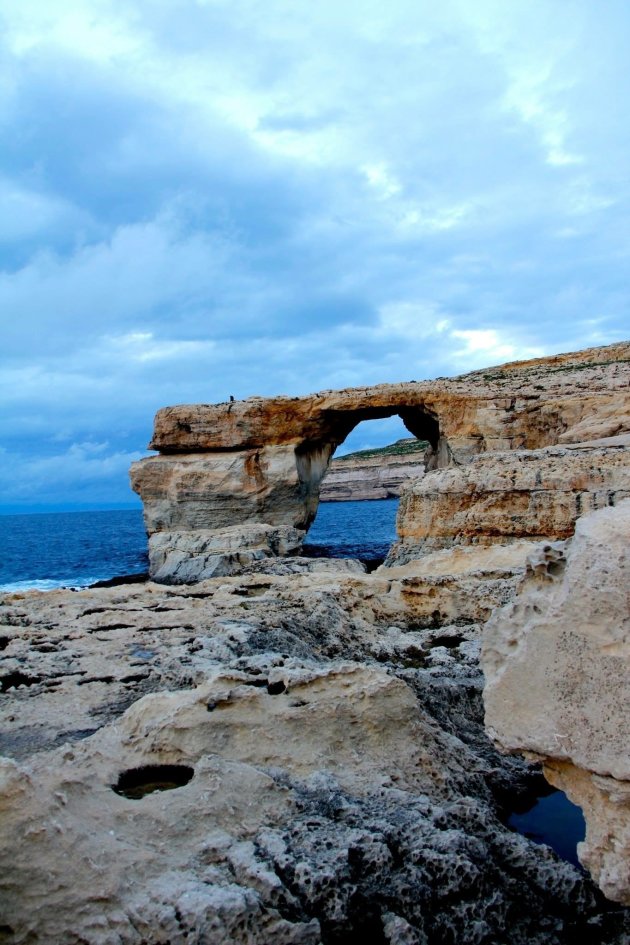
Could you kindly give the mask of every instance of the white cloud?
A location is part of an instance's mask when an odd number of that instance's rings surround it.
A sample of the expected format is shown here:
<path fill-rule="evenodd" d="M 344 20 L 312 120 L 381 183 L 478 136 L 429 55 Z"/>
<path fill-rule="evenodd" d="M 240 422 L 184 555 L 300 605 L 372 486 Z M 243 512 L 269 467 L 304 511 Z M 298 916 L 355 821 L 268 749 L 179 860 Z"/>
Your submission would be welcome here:
<path fill-rule="evenodd" d="M 507 332 L 501 332 L 495 329 L 476 329 L 472 330 L 454 330 L 450 332 L 450 336 L 458 341 L 463 341 L 465 346 L 454 351 L 452 356 L 455 361 L 466 362 L 470 370 L 475 368 L 507 361 L 518 360 L 543 356 L 547 352 L 541 347 L 534 347 L 522 345 L 510 338 Z"/>
<path fill-rule="evenodd" d="M 58 196 L 44 193 L 23 186 L 6 178 L 0 178 L 0 243 L 12 243 L 54 232 L 89 224 L 88 216 Z"/>
<path fill-rule="evenodd" d="M 103 345 L 108 348 L 113 356 L 126 358 L 132 361 L 143 362 L 166 362 L 194 357 L 208 357 L 216 348 L 215 342 L 208 340 L 201 341 L 161 340 L 155 338 L 152 332 L 132 332 L 121 336 L 107 336 L 101 340 Z"/>

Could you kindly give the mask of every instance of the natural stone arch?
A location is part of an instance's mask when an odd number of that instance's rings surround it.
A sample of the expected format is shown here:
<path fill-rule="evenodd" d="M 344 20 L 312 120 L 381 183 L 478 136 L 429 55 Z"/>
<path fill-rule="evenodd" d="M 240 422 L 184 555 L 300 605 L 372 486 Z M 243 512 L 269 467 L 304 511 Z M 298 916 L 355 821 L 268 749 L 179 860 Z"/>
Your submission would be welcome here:
<path fill-rule="evenodd" d="M 430 444 L 426 461 L 429 469 L 438 462 L 440 438 L 439 418 L 425 408 L 416 406 L 404 407 L 368 406 L 351 410 L 331 410 L 327 412 L 321 439 L 313 440 L 306 439 L 295 447 L 296 467 L 304 506 L 305 518 L 295 525 L 307 531 L 315 519 L 319 503 L 320 487 L 335 451 L 358 425 L 365 421 L 383 419 L 398 415 L 409 432 L 418 439 L 425 440 Z"/>
<path fill-rule="evenodd" d="M 190 582 L 217 573 L 229 573 L 259 556 L 297 554 L 318 509 L 320 484 L 336 448 L 361 421 L 398 415 L 412 435 L 431 443 L 427 468 L 465 462 L 488 446 L 478 419 L 486 407 L 487 399 L 435 385 L 409 383 L 323 392 L 305 397 L 254 398 L 220 404 L 167 407 L 157 412 L 151 447 L 161 453 L 131 466 L 132 487 L 142 498 L 149 542 L 150 572 L 157 580 Z"/>

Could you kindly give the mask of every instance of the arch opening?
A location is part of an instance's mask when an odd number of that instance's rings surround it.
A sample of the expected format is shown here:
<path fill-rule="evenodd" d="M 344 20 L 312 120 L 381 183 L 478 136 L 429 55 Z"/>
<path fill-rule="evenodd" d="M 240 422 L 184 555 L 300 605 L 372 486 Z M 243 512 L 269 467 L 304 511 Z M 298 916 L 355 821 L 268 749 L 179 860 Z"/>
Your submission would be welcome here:
<path fill-rule="evenodd" d="M 306 443 L 296 457 L 301 466 L 305 490 L 313 490 L 307 496 L 310 511 L 309 532 L 303 551 L 309 557 L 342 557 L 359 558 L 371 569 L 382 562 L 396 536 L 396 516 L 400 489 L 407 479 L 418 478 L 425 473 L 427 455 L 435 454 L 439 439 L 439 428 L 436 418 L 411 410 L 389 409 L 355 411 L 352 426 L 341 443 Z M 333 455 L 343 443 L 333 461 Z"/>
<path fill-rule="evenodd" d="M 330 410 L 325 412 L 318 439 L 306 439 L 295 448 L 295 458 L 300 487 L 300 498 L 304 507 L 304 517 L 295 526 L 308 531 L 317 514 L 320 486 L 337 449 L 360 423 L 371 420 L 383 420 L 397 415 L 406 429 L 419 440 L 425 440 L 430 444 L 425 457 L 425 465 L 427 469 L 435 467 L 439 461 L 441 442 L 441 435 L 438 418 L 423 406 L 392 405 L 375 407 L 369 406 L 346 410 Z"/>

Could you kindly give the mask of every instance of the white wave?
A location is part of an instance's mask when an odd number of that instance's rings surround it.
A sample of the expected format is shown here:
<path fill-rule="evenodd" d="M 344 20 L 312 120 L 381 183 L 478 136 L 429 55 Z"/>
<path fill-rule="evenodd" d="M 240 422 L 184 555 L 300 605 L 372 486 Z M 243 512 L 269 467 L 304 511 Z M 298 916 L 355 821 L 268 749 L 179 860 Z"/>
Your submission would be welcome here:
<path fill-rule="evenodd" d="M 34 580 L 26 580 L 3 584 L 0 585 L 0 593 L 16 593 L 30 591 L 50 591 L 63 588 L 68 589 L 79 589 L 84 588 L 102 579 L 96 576 L 84 577 L 86 578 L 76 579 L 54 580 L 50 579 Z"/>

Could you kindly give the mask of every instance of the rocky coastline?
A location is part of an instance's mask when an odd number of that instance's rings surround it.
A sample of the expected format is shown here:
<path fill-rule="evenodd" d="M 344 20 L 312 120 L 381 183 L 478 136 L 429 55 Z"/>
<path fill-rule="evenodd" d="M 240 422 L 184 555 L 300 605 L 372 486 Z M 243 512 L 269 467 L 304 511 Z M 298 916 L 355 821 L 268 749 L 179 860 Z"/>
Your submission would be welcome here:
<path fill-rule="evenodd" d="M 412 438 L 400 440 L 384 448 L 362 451 L 337 458 L 333 458 L 321 484 L 319 496 L 321 502 L 364 501 L 394 498 L 399 496 L 404 485 L 411 480 L 417 480 L 423 477 L 425 472 L 425 453 L 429 443 Z"/>
<path fill-rule="evenodd" d="M 630 939 L 630 776 L 627 728 L 630 613 L 630 343 L 478 371 L 460 378 L 229 404 L 166 408 L 158 413 L 152 445 L 161 452 L 132 467 L 132 485 L 143 496 L 152 574 L 145 584 L 2 595 L 0 599 L 0 755 L 0 846 L 6 867 L 0 876 L 0 941 L 17 945 L 269 945 L 505 945 L 626 945 Z M 299 554 L 331 455 L 355 423 L 398 412 L 414 437 L 429 440 L 425 474 L 402 489 L 396 541 L 385 564 L 369 575 L 359 561 L 305 558 Z M 587 828 L 579 869 L 507 827 L 509 810 L 539 790 L 543 776 L 582 806 Z"/>

